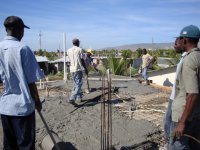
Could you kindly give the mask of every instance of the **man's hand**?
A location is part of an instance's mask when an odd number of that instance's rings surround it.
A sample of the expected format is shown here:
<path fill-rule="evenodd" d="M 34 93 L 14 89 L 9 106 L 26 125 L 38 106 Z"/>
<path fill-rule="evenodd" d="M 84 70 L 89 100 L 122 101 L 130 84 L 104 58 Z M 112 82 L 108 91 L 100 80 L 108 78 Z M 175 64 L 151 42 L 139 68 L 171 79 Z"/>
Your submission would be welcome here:
<path fill-rule="evenodd" d="M 180 138 L 183 134 L 185 127 L 185 123 L 183 122 L 178 122 L 178 124 L 174 131 L 174 134 L 176 138 Z"/>

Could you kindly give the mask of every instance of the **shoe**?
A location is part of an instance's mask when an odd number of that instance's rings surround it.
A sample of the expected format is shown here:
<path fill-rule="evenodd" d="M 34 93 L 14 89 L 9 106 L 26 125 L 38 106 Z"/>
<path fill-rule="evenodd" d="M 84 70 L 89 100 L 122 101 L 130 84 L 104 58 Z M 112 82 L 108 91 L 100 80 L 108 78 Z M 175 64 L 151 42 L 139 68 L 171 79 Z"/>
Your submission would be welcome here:
<path fill-rule="evenodd" d="M 76 105 L 75 100 L 69 100 L 68 102 L 74 106 L 75 108 L 77 105 L 77 103 Z"/>
<path fill-rule="evenodd" d="M 150 85 L 149 79 L 148 81 L 147 79 L 145 85 Z"/>
<path fill-rule="evenodd" d="M 87 89 L 86 88 L 85 93 L 89 94 L 91 92 Z"/>
<path fill-rule="evenodd" d="M 76 102 L 79 103 L 83 102 L 81 97 L 77 97 L 79 98 L 76 98 Z"/>
<path fill-rule="evenodd" d="M 68 102 L 70 103 L 74 103 L 76 101 L 73 99 L 69 99 Z"/>

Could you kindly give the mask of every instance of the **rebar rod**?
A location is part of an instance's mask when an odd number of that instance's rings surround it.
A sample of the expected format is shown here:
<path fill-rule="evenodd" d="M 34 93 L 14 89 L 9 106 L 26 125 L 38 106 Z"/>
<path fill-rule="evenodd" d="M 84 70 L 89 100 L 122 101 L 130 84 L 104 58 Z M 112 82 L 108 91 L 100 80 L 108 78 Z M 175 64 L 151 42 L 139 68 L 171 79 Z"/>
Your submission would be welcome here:
<path fill-rule="evenodd" d="M 104 131 L 104 150 L 108 150 L 106 149 L 107 147 L 106 143 L 107 145 L 106 131 L 107 130 L 106 127 L 106 105 L 105 92 L 105 87 L 106 89 L 105 84 L 105 77 L 104 75 L 103 84 L 103 119 L 104 127 L 103 125 Z"/>
<path fill-rule="evenodd" d="M 102 125 L 102 150 L 106 150 L 106 135 L 105 137 L 106 132 L 105 121 L 106 123 L 105 116 L 105 76 L 102 76 L 102 98 L 101 102 L 102 106 L 102 112 L 101 110 L 102 114 L 102 121 L 101 119 Z"/>
<path fill-rule="evenodd" d="M 111 71 L 107 70 L 106 74 L 102 76 L 102 89 L 101 106 L 101 150 L 111 150 L 112 148 L 112 118 L 111 95 L 111 83 L 110 72 Z M 108 97 L 106 99 L 106 93 L 108 93 Z M 104 81 L 108 80 L 107 81 L 107 82 Z M 109 89 L 108 90 L 108 91 L 105 90 Z"/>
<path fill-rule="evenodd" d="M 110 134 L 110 95 L 111 97 L 110 93 L 111 95 L 110 90 L 110 74 L 108 69 L 107 71 L 107 79 L 108 93 L 108 98 L 107 103 L 108 101 L 107 106 L 107 131 L 108 129 L 107 136 L 107 140 L 108 138 L 107 143 L 108 147 L 106 148 L 109 150 L 110 148 L 110 142 L 109 144 L 110 140 L 110 136 L 109 138 Z"/>
<path fill-rule="evenodd" d="M 101 150 L 103 150 L 103 120 L 102 122 L 103 118 L 103 105 L 102 100 L 103 102 L 103 96 L 101 96 L 101 101 L 100 99 L 101 105 Z M 101 90 L 103 94 L 103 80 L 102 81 L 102 89 Z M 103 75 L 102 78 L 103 79 Z"/>
<path fill-rule="evenodd" d="M 110 72 L 108 69 L 108 91 L 109 89 L 108 94 L 108 100 L 109 104 L 108 102 L 109 106 L 108 104 L 109 114 L 108 112 L 109 118 L 109 123 L 108 121 L 109 127 L 109 143 L 110 145 L 109 146 L 110 150 L 112 149 L 112 108 L 111 93 L 111 79 Z"/>

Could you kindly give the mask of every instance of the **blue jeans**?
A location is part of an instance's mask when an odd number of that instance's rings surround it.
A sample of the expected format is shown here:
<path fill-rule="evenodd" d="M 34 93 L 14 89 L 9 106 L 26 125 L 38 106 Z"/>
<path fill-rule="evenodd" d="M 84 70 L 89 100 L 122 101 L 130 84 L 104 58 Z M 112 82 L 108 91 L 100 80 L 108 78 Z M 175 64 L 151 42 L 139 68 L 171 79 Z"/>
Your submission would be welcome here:
<path fill-rule="evenodd" d="M 168 105 L 166 111 L 164 118 L 164 132 L 165 138 L 167 143 L 169 143 L 170 135 L 170 128 L 172 121 L 171 112 L 171 108 L 173 100 L 169 99 Z"/>
<path fill-rule="evenodd" d="M 142 78 L 143 76 L 144 80 L 147 80 L 148 76 L 147 77 L 147 72 L 148 68 L 146 67 L 145 66 L 142 70 Z"/>
<path fill-rule="evenodd" d="M 83 76 L 83 75 L 82 71 L 78 71 L 73 73 L 72 72 L 73 86 L 72 93 L 70 97 L 70 100 L 76 100 L 77 98 L 81 98 L 82 97 L 82 93 L 81 89 L 83 82 L 82 80 Z"/>
<path fill-rule="evenodd" d="M 173 122 L 171 123 L 170 132 L 170 137 L 169 150 L 200 150 L 200 144 L 192 139 L 185 136 L 183 136 L 178 139 L 174 138 L 173 135 L 174 130 L 176 127 L 178 123 L 177 122 Z M 197 139 L 200 139 L 200 119 L 198 119 L 196 118 L 191 121 L 187 122 L 185 127 L 184 134 L 190 135 L 191 136 Z"/>

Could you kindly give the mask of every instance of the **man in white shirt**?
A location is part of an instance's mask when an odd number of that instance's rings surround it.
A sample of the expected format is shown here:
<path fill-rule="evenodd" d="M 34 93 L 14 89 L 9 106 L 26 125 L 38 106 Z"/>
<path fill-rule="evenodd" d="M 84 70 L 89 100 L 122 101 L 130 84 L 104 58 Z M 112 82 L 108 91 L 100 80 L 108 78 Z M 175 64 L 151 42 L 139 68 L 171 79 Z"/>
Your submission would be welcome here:
<path fill-rule="evenodd" d="M 69 49 L 68 48 L 67 54 L 69 58 L 70 62 L 70 72 L 72 75 L 73 82 L 73 86 L 72 93 L 69 99 L 70 104 L 71 103 L 80 102 L 82 99 L 82 94 L 81 89 L 83 81 L 82 79 L 83 77 L 83 72 L 84 70 L 87 75 L 87 69 L 86 69 L 84 61 L 82 57 L 82 49 L 79 47 L 80 43 L 79 39 L 74 38 L 72 42 L 73 43 L 73 47 Z"/>

